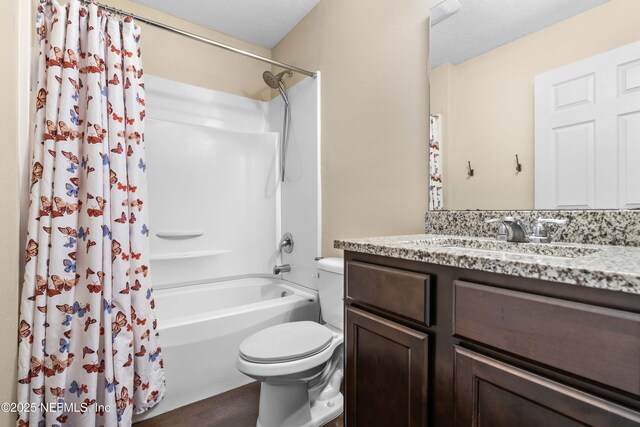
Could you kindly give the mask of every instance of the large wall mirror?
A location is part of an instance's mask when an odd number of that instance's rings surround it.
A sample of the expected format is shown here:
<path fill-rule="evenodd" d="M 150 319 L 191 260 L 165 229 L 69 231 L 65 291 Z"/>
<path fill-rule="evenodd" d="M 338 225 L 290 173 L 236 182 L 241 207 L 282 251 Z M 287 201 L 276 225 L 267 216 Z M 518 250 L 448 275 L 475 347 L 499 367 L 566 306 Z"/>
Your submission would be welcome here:
<path fill-rule="evenodd" d="M 430 208 L 434 210 L 555 209 L 640 209 L 640 0 L 445 0 L 433 9 L 431 28 L 431 101 Z"/>

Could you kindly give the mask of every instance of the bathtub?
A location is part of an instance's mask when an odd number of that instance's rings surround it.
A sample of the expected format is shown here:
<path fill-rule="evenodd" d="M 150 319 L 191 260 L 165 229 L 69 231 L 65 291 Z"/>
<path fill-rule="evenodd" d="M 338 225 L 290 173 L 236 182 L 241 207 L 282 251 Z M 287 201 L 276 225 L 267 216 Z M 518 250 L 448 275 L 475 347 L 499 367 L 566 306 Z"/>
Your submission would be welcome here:
<path fill-rule="evenodd" d="M 319 314 L 317 294 L 313 291 L 279 279 L 258 277 L 236 279 L 219 282 L 198 284 L 179 288 L 158 290 L 154 293 L 160 340 L 163 351 L 167 390 L 164 398 L 156 407 L 144 414 L 135 417 L 134 421 L 146 419 L 191 403 L 213 396 L 254 381 L 237 370 L 235 365 L 239 345 L 246 337 L 269 326 L 292 321 L 310 320 L 317 321 Z"/>

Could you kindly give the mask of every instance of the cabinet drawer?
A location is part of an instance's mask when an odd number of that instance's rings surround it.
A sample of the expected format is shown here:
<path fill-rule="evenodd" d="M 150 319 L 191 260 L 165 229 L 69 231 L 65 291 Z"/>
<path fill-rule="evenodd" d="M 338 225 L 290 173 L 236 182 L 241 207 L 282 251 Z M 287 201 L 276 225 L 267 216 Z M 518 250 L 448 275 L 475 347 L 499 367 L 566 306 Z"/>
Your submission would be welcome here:
<path fill-rule="evenodd" d="M 430 327 L 430 276 L 422 274 L 357 262 L 347 262 L 346 269 L 346 296 L 363 304 L 386 311 Z"/>
<path fill-rule="evenodd" d="M 640 314 L 547 297 L 460 281 L 455 281 L 454 286 L 454 333 L 458 336 L 470 339 L 585 378 L 640 396 Z"/>

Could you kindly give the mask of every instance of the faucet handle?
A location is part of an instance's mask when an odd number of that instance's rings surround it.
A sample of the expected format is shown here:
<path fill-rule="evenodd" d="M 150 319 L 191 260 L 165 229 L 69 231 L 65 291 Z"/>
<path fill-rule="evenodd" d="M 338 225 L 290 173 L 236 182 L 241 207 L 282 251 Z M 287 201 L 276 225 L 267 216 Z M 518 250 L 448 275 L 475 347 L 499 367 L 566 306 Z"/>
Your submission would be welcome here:
<path fill-rule="evenodd" d="M 563 225 L 568 223 L 570 221 L 567 219 L 552 219 L 538 218 L 535 226 L 533 229 L 533 233 L 530 237 L 530 240 L 540 243 L 551 243 L 551 237 L 549 234 L 549 232 L 545 226 L 545 224 L 552 224 Z"/>
<path fill-rule="evenodd" d="M 538 218 L 537 221 L 538 224 L 550 223 L 559 225 L 563 225 L 568 223 L 570 221 L 567 219 L 552 219 Z"/>
<path fill-rule="evenodd" d="M 552 219 L 538 218 L 535 226 L 533 230 L 533 237 L 548 237 L 548 231 L 544 224 L 551 224 L 564 225 L 570 221 L 567 219 Z"/>
<path fill-rule="evenodd" d="M 485 220 L 485 223 L 489 224 L 490 223 L 502 223 L 504 220 L 504 218 L 491 218 L 493 219 L 489 219 Z"/>
<path fill-rule="evenodd" d="M 293 237 L 291 233 L 287 232 L 282 236 L 282 237 L 279 243 L 279 249 L 280 253 L 282 253 L 283 249 L 285 253 L 289 254 L 293 251 L 294 245 Z"/>
<path fill-rule="evenodd" d="M 503 216 L 505 217 L 494 218 L 486 220 L 485 219 L 485 223 L 521 223 L 521 219 L 511 216 Z"/>

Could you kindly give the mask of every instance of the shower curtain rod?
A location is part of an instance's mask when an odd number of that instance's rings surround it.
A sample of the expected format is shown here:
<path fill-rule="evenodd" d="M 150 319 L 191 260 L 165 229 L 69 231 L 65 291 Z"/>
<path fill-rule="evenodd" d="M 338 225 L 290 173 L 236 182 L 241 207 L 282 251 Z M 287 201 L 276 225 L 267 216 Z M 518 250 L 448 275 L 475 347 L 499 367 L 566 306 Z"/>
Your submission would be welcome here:
<path fill-rule="evenodd" d="M 294 72 L 315 78 L 317 73 L 277 61 L 237 48 L 176 28 L 153 20 L 149 19 L 102 4 L 94 2 L 90 0 L 79 0 L 84 4 L 94 4 L 99 8 L 112 13 L 119 15 L 129 16 L 135 20 L 165 30 L 226 50 L 279 67 L 291 72 Z M 47 1 L 51 4 L 51 0 Z"/>

